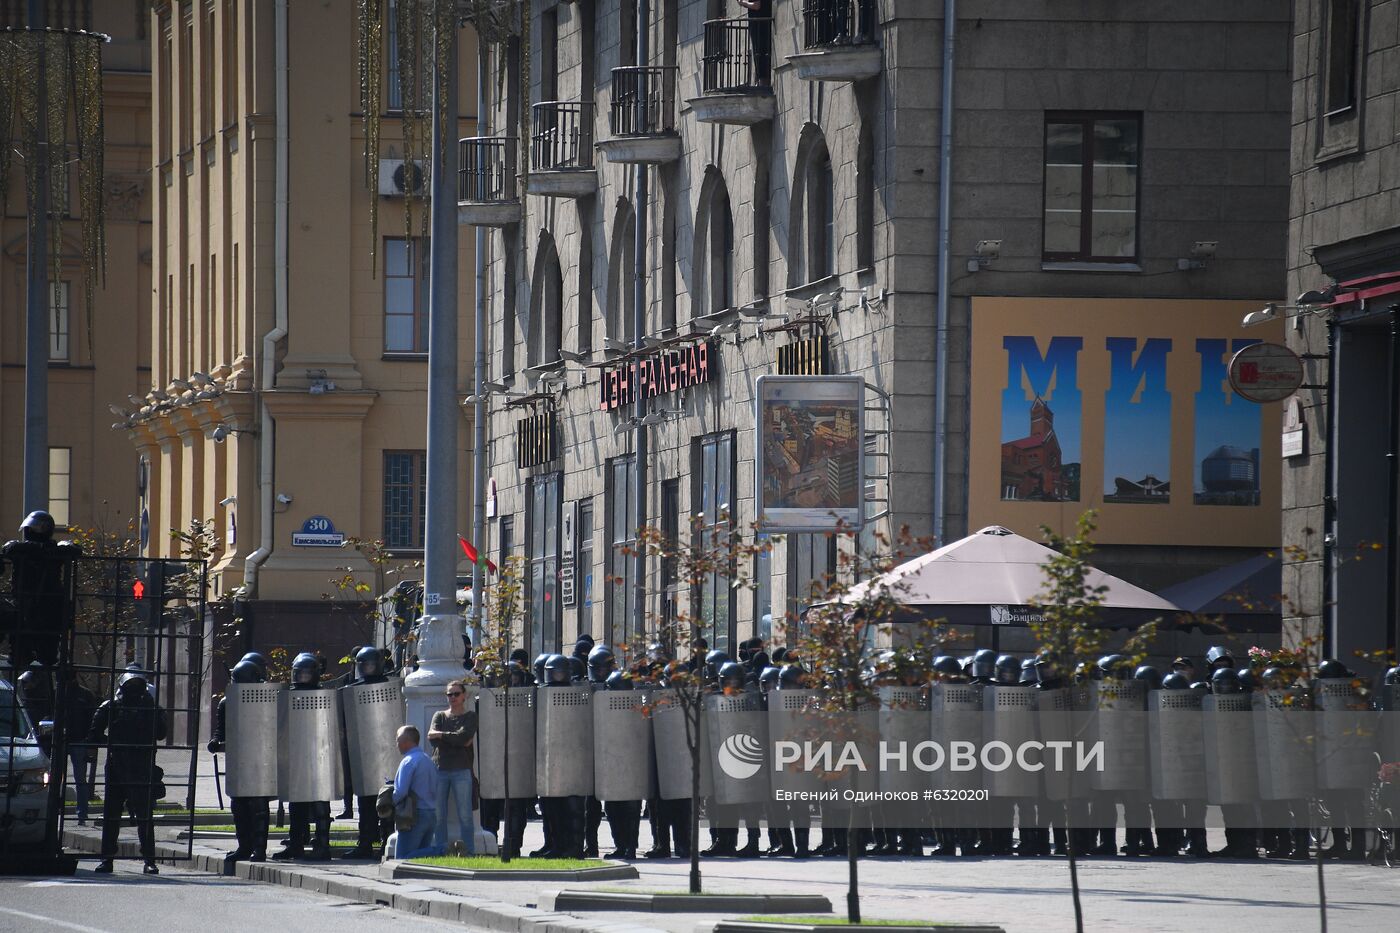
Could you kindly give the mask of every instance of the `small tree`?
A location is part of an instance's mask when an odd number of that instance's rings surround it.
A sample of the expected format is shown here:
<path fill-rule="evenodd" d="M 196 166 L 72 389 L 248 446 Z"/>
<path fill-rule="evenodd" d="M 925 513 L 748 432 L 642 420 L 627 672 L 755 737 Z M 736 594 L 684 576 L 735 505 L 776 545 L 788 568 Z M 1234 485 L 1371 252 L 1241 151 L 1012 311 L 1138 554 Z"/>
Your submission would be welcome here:
<path fill-rule="evenodd" d="M 1108 630 L 1100 625 L 1100 610 L 1108 588 L 1104 585 L 1092 586 L 1088 579 L 1094 569 L 1089 562 L 1094 550 L 1093 535 L 1096 529 L 1096 511 L 1088 510 L 1079 517 L 1074 534 L 1062 536 L 1042 525 L 1042 533 L 1046 544 L 1058 553 L 1043 564 L 1044 585 L 1033 604 L 1041 613 L 1042 621 L 1029 623 L 1040 653 L 1048 658 L 1058 671 L 1068 674 L 1083 665 L 1087 669 L 1101 656 L 1108 639 Z M 1076 930 L 1083 933 L 1084 925 L 1070 805 L 1066 804 L 1064 821 Z M 1134 665 L 1146 657 L 1147 647 L 1156 635 L 1157 623 L 1153 621 L 1139 627 L 1127 639 L 1121 650 Z"/>
<path fill-rule="evenodd" d="M 509 659 L 514 643 L 517 626 L 523 626 L 523 585 L 524 561 L 519 557 L 509 557 L 500 568 L 497 579 L 484 592 L 489 610 L 481 620 L 481 643 L 475 651 L 475 668 L 483 685 L 499 683 L 504 693 L 503 740 L 502 764 L 504 789 L 502 839 L 497 842 L 502 863 L 508 863 L 514 855 L 511 810 L 509 759 L 510 741 L 510 693 L 513 673 Z"/>

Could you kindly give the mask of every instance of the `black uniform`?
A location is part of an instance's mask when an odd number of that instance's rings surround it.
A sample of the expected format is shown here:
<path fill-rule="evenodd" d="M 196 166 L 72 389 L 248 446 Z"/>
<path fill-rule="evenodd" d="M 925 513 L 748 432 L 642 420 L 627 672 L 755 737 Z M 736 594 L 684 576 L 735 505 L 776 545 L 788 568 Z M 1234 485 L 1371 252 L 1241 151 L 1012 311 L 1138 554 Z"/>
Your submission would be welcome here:
<path fill-rule="evenodd" d="M 156 873 L 152 817 L 156 794 L 156 743 L 166 737 L 166 725 L 163 713 L 149 694 L 144 676 L 135 672 L 123 676 L 117 699 L 103 702 L 94 716 L 87 740 L 94 744 L 105 744 L 108 750 L 106 759 L 101 853 L 103 870 L 111 871 L 111 862 L 117 855 L 122 809 L 127 810 L 137 827 L 141 854 L 146 863 L 146 873 Z"/>
<path fill-rule="evenodd" d="M 9 567 L 12 608 L 7 607 L 0 617 L 0 635 L 8 635 L 11 666 L 17 674 L 26 670 L 33 660 L 50 667 L 58 663 L 62 636 L 70 620 L 66 583 L 74 561 L 82 551 L 70 542 L 53 542 L 54 522 L 49 513 L 36 511 L 30 514 L 21 525 L 21 539 L 9 541 L 0 548 L 0 567 Z"/>
<path fill-rule="evenodd" d="M 309 859 L 319 861 L 330 860 L 330 846 L 331 809 L 329 801 L 309 802 L 290 802 L 288 810 L 290 821 L 288 837 L 281 851 L 274 855 L 274 859 L 302 858 L 307 842 L 313 843 Z M 291 691 L 325 689 L 320 682 L 321 664 L 319 659 L 308 653 L 302 653 L 293 661 Z M 312 840 L 313 827 L 316 836 Z"/>
<path fill-rule="evenodd" d="M 265 861 L 270 826 L 269 807 L 272 797 L 230 797 L 230 809 L 234 823 L 238 847 L 225 858 L 226 870 L 234 862 L 244 859 L 257 862 Z M 224 751 L 226 744 L 226 697 L 220 699 L 216 712 L 213 733 L 207 747 L 211 753 Z M 230 673 L 234 681 L 242 683 L 255 683 L 265 680 L 265 673 L 248 660 L 236 664 Z"/>

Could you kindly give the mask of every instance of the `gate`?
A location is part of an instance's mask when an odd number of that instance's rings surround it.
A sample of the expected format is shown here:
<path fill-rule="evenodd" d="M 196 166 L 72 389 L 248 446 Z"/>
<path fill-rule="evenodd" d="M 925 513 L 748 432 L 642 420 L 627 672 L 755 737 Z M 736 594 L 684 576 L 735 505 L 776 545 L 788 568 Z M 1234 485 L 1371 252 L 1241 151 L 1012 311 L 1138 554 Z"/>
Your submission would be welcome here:
<path fill-rule="evenodd" d="M 207 573 L 204 561 L 77 556 L 70 547 L 44 547 L 7 562 L 0 584 L 0 628 L 12 670 L 0 672 L 13 689 L 0 689 L 0 746 L 7 754 L 0 768 L 0 850 L 25 860 L 64 858 L 63 839 L 77 820 L 79 790 L 94 799 L 86 808 L 94 825 L 101 825 L 104 803 L 127 797 L 143 816 L 150 802 L 149 826 L 185 830 L 178 859 L 191 857 L 196 807 L 198 742 L 209 659 L 205 644 Z M 120 682 L 130 673 L 147 684 L 146 698 L 111 708 L 99 725 L 94 715 L 104 702 L 116 698 Z M 35 762 L 40 767 L 49 762 L 46 794 L 26 794 Z M 123 844 L 139 835 L 123 806 Z M 97 858 L 95 853 L 69 853 L 66 857 Z M 171 858 L 168 841 L 160 857 Z"/>

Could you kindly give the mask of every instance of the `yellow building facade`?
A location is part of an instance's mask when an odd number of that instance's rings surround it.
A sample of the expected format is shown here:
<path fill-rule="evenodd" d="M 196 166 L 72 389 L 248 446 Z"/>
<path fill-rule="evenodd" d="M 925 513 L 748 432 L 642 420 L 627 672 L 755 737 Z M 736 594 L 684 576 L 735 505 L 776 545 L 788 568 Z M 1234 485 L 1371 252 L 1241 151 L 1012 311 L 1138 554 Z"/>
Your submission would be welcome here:
<path fill-rule="evenodd" d="M 379 199 L 377 268 L 372 266 L 370 204 L 359 101 L 355 0 L 302 3 L 283 0 L 173 0 L 151 8 L 153 230 L 149 385 L 128 433 L 147 475 L 142 502 L 149 556 L 175 556 L 170 531 L 213 521 L 218 535 L 210 566 L 213 594 L 227 595 L 242 587 L 258 618 L 318 618 L 332 579 L 347 573 L 374 586 L 375 566 L 336 537 L 385 541 L 395 566 L 412 579 L 422 543 L 427 355 L 427 242 L 406 234 L 400 190 L 419 174 L 403 168 L 396 90 L 386 86 L 382 150 L 369 167 L 369 184 Z M 471 236 L 463 235 L 460 254 L 461 361 L 471 359 Z M 475 101 L 475 36 L 463 30 L 460 100 Z M 461 424 L 460 527 L 468 529 L 470 424 Z M 386 85 L 396 80 L 396 56 L 386 49 Z M 474 119 L 460 119 L 460 136 L 471 135 Z M 465 395 L 471 372 L 463 366 L 461 385 Z"/>

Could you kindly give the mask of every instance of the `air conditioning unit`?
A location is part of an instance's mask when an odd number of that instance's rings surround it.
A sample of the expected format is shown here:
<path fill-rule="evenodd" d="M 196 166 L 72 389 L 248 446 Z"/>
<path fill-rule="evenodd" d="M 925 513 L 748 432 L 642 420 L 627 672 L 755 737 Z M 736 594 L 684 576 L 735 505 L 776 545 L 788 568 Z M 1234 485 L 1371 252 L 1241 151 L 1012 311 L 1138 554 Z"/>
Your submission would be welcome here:
<path fill-rule="evenodd" d="M 402 197 L 408 194 L 423 196 L 428 195 L 429 177 L 429 163 L 425 160 L 383 159 L 379 161 L 378 189 L 380 196 L 393 197 Z"/>

